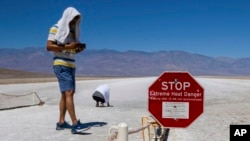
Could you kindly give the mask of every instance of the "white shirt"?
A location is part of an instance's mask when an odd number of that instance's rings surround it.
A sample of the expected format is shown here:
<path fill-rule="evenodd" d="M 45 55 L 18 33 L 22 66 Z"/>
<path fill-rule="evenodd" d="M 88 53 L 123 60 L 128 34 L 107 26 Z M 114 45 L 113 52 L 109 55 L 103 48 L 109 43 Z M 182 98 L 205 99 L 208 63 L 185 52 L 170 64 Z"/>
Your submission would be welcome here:
<path fill-rule="evenodd" d="M 69 8 L 65 9 L 61 18 L 57 23 L 51 27 L 49 33 L 48 40 L 54 41 L 58 44 L 67 44 L 72 42 L 75 41 L 79 42 L 80 30 L 80 18 L 77 20 L 75 26 L 71 27 L 69 27 L 69 24 L 72 20 L 74 18 L 81 15 L 76 9 L 72 7 L 67 7 Z M 74 49 L 69 49 L 62 52 L 54 52 L 54 61 L 53 65 L 61 65 L 73 68 L 75 68 L 75 58 L 76 50 Z"/>
<path fill-rule="evenodd" d="M 99 86 L 94 90 L 99 92 L 104 96 L 105 102 L 106 103 L 110 102 L 109 101 L 110 92 L 110 88 L 108 84 L 104 84 Z"/>

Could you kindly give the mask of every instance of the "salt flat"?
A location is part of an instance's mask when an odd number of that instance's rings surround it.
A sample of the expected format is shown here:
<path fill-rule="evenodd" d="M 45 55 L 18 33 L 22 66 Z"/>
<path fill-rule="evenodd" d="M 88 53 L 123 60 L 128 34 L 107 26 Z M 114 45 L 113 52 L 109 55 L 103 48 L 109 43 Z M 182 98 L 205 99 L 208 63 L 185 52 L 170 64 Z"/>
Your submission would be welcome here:
<path fill-rule="evenodd" d="M 107 141 L 108 131 L 111 126 L 124 122 L 128 124 L 130 129 L 136 128 L 141 126 L 141 117 L 150 115 L 147 109 L 148 88 L 156 79 L 156 77 L 145 77 L 143 78 L 126 78 L 114 79 L 92 80 L 85 80 L 77 81 L 77 88 L 75 97 L 76 113 L 81 122 L 104 122 L 108 124 L 101 127 L 94 127 L 86 131 L 84 135 L 72 135 L 70 130 L 56 131 L 55 126 L 58 119 L 58 102 L 60 97 L 57 82 L 53 82 L 14 84 L 0 85 L 0 93 L 14 94 L 18 95 L 32 92 L 33 90 L 37 92 L 40 97 L 46 103 L 42 106 L 35 106 L 31 107 L 0 111 L 0 119 L 1 123 L 0 130 L 0 140 L 7 141 L 29 141 L 33 140 L 46 141 L 51 140 L 84 141 Z M 250 79 L 244 79 L 208 78 L 198 77 L 195 79 L 202 85 L 205 90 L 205 102 L 204 113 L 187 128 L 171 128 L 168 140 L 171 141 L 229 141 L 229 124 L 250 124 Z M 95 107 L 95 103 L 92 99 L 92 93 L 97 85 L 108 83 L 111 87 L 111 94 L 110 103 L 115 107 L 99 108 Z M 137 133 L 129 135 L 129 141 L 142 141 L 142 137 L 141 133 Z M 68 114 L 66 119 L 70 121 Z"/>

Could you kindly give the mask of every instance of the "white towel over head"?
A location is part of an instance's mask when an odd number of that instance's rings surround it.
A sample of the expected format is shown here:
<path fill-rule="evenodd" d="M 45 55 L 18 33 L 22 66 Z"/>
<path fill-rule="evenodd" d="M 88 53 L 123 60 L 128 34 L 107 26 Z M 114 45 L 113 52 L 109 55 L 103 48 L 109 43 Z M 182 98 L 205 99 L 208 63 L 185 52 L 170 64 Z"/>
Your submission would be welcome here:
<path fill-rule="evenodd" d="M 58 44 L 65 44 L 66 39 L 70 31 L 69 24 L 74 18 L 74 17 L 79 16 L 80 16 L 80 18 L 76 21 L 75 30 L 75 38 L 77 42 L 79 42 L 80 30 L 80 24 L 81 15 L 76 9 L 72 7 L 67 7 L 69 8 L 65 9 L 61 18 L 57 23 L 58 28 L 57 32 L 55 36 L 56 41 L 57 39 Z"/>

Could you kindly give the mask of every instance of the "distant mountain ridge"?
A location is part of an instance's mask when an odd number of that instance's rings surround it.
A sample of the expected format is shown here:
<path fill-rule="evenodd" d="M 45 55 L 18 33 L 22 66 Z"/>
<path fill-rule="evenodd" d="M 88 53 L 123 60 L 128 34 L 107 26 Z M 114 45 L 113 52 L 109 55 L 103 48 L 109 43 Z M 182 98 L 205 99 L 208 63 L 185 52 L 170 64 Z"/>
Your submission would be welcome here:
<path fill-rule="evenodd" d="M 77 70 L 76 74 L 79 76 L 156 76 L 160 75 L 164 71 L 187 71 L 194 75 L 202 75 L 225 76 L 245 76 L 250 75 L 250 58 L 243 58 L 235 59 L 227 57 L 211 57 L 199 54 L 194 54 L 182 51 L 161 51 L 155 52 L 133 51 L 120 52 L 120 51 L 104 49 L 100 50 L 95 50 L 87 49 L 87 50 L 77 55 L 76 60 Z M 43 73 L 52 74 L 53 72 L 52 65 L 52 61 L 53 56 L 51 52 L 47 52 L 45 48 L 29 47 L 31 48 L 15 49 L 0 49 L 0 68 L 4 68 L 28 71 L 33 72 L 39 72 Z"/>

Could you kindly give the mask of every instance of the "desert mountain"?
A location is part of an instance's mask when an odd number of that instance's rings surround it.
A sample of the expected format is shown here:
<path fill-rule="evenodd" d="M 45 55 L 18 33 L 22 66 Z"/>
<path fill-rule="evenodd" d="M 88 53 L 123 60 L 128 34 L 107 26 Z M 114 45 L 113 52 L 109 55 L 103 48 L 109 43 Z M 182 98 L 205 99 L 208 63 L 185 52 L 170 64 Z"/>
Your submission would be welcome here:
<path fill-rule="evenodd" d="M 199 54 L 195 54 L 187 52 L 181 51 L 161 51 L 155 52 L 133 51 L 127 51 L 123 52 L 112 50 L 105 49 L 101 50 L 95 50 L 87 49 L 87 50 L 77 55 L 76 60 L 77 70 L 76 74 L 79 76 L 156 76 L 160 75 L 164 71 L 187 71 L 194 75 L 237 76 L 241 76 L 250 75 L 250 58 L 240 58 L 236 59 L 227 57 L 211 57 Z M 14 49 L 0 49 L 0 68 L 12 69 L 25 71 L 42 73 L 49 74 L 53 73 L 52 65 L 52 61 L 53 56 L 51 52 L 47 52 L 44 48 L 30 47 L 32 48 Z"/>

